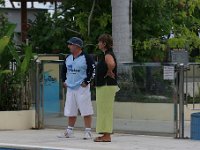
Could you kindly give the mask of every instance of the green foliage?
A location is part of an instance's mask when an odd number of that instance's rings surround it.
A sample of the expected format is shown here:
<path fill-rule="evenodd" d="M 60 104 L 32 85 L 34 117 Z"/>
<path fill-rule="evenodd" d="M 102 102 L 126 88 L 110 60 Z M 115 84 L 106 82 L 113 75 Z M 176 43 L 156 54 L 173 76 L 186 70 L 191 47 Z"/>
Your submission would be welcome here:
<path fill-rule="evenodd" d="M 17 78 L 18 82 L 24 81 L 23 80 L 25 79 L 30 66 L 30 61 L 33 55 L 32 54 L 32 48 L 29 46 L 25 46 L 24 48 L 25 54 L 20 60 L 20 56 L 19 55 L 15 55 L 17 54 L 15 50 L 11 51 L 12 53 L 12 57 L 13 55 L 14 60 L 16 60 L 17 64 L 17 68 L 14 75 L 15 81 Z"/>
<path fill-rule="evenodd" d="M 134 45 L 133 49 L 135 50 L 135 58 L 137 58 L 137 60 L 143 62 L 158 61 L 162 61 L 165 56 L 166 50 L 166 45 L 165 43 L 160 41 L 160 39 L 156 38 L 144 41 L 136 40 L 135 39 L 133 45 Z"/>
<path fill-rule="evenodd" d="M 170 0 L 172 1 L 164 0 L 142 0 L 144 1 L 137 0 L 133 0 L 133 34 L 134 40 L 133 38 L 134 56 L 136 61 L 153 61 L 155 55 L 159 55 L 162 61 L 165 57 L 166 51 L 170 49 L 185 49 L 191 52 L 195 49 L 199 49 L 200 40 L 197 34 L 198 30 L 200 27 L 200 0 Z M 164 35 L 168 36 L 171 30 L 176 37 L 168 40 L 167 39 L 163 40 Z M 157 39 L 156 43 L 160 48 L 155 51 L 155 44 L 152 45 L 152 39 Z M 149 53 L 146 53 L 146 42 L 151 44 L 147 44 L 148 50 L 153 52 Z M 143 44 L 138 47 L 138 41 Z M 165 45 L 165 49 L 163 52 L 163 43 Z"/>
<path fill-rule="evenodd" d="M 56 49 L 62 52 L 66 52 L 66 42 L 69 38 L 73 36 L 77 36 L 83 39 L 85 44 L 85 48 L 84 49 L 90 53 L 94 53 L 96 50 L 96 45 L 98 36 L 103 33 L 111 33 L 111 2 L 110 0 L 106 1 L 96 0 L 96 1 L 90 24 L 90 33 L 88 36 L 88 21 L 92 6 L 92 0 L 74 0 L 72 1 L 64 1 L 60 7 L 60 11 L 51 17 L 48 13 L 42 13 L 37 15 L 36 18 L 37 18 L 32 24 L 29 34 L 31 37 L 31 42 L 33 46 L 34 51 L 38 53 L 52 53 Z"/>
<path fill-rule="evenodd" d="M 32 25 L 29 31 L 29 34 L 31 38 L 31 43 L 33 47 L 34 52 L 41 53 L 58 53 L 65 50 L 66 48 L 66 44 L 65 46 L 66 40 L 66 31 L 65 26 L 61 20 L 63 20 L 58 18 L 56 19 L 51 17 L 49 13 L 40 13 L 36 15 L 36 20 L 30 24 L 32 24 Z"/>
<path fill-rule="evenodd" d="M 0 46 L 1 44 L 0 51 L 0 60 L 2 56 L 2 53 L 4 52 L 5 48 L 8 44 L 10 40 L 10 36 L 11 37 L 13 30 L 14 32 L 15 26 L 16 25 L 10 24 L 6 34 L 5 33 L 5 37 L 4 35 L 0 40 Z"/>
<path fill-rule="evenodd" d="M 0 55 L 3 53 L 5 48 L 9 42 L 10 38 L 6 36 L 1 39 L 0 40 L 0 46 L 1 44 L 0 51 Z"/>
<path fill-rule="evenodd" d="M 170 4 L 171 3 L 165 0 L 141 0 L 143 1 L 137 0 L 133 0 L 133 32 L 134 38 L 141 40 L 154 38 L 158 38 L 164 35 L 168 34 L 172 26 L 172 21 L 169 20 L 171 12 L 170 7 L 169 9 Z"/>
<path fill-rule="evenodd" d="M 99 23 L 101 28 L 105 28 L 107 25 L 111 23 L 112 18 L 111 14 L 103 13 L 101 17 L 100 15 L 99 19 L 98 17 L 97 20 Z"/>
<path fill-rule="evenodd" d="M 191 31 L 187 28 L 185 27 L 181 28 L 179 27 L 181 30 L 178 32 L 181 33 L 174 38 L 168 40 L 168 44 L 170 47 L 171 48 L 176 49 L 180 49 L 184 48 L 188 50 L 190 52 L 195 48 L 200 48 L 200 39 L 196 34 L 195 32 Z"/>
<path fill-rule="evenodd" d="M 199 50 L 200 42 L 197 33 L 200 28 L 200 0 L 133 0 L 133 39 L 134 61 L 146 62 L 149 61 L 165 61 L 166 55 L 170 49 L 186 49 L 191 53 L 195 50 Z M 75 36 L 83 38 L 85 45 L 85 50 L 91 53 L 96 53 L 96 45 L 98 36 L 103 33 L 107 33 L 112 34 L 112 14 L 111 1 L 96 0 L 94 10 L 91 15 L 91 11 L 94 0 L 74 0 L 72 1 L 63 1 L 58 12 L 51 17 L 49 14 L 45 13 L 37 15 L 36 21 L 32 23 L 32 26 L 29 33 L 31 36 L 32 45 L 35 52 L 42 53 L 51 53 L 57 50 L 64 52 L 66 52 L 66 42 L 70 37 Z M 168 39 L 170 32 L 174 32 L 175 38 Z M 90 23 L 89 27 L 89 16 L 92 16 Z M 88 34 L 88 28 L 92 31 Z"/>
<path fill-rule="evenodd" d="M 88 18 L 88 14 L 83 12 L 78 13 L 80 14 L 75 15 L 76 21 L 76 25 L 79 29 L 80 34 L 84 37 L 88 36 L 87 35 L 87 24 L 86 23 Z"/>
<path fill-rule="evenodd" d="M 11 54 L 6 50 L 8 49 L 6 49 L 10 41 L 11 36 L 16 26 L 12 24 L 11 24 L 9 29 L 6 32 L 5 37 L 4 35 L 1 39 L 0 37 L 0 86 L 1 84 L 1 83 L 5 77 L 5 74 L 10 71 L 7 70 L 7 68 L 8 64 L 9 66 L 9 60 L 10 62 Z"/>
<path fill-rule="evenodd" d="M 0 0 L 0 6 L 3 5 L 4 5 L 5 1 L 4 0 Z"/>
<path fill-rule="evenodd" d="M 4 29 L 6 34 L 4 36 L 0 37 L 0 111 L 5 110 L 15 110 L 24 109 L 22 106 L 23 105 L 22 101 L 23 101 L 22 97 L 27 97 L 26 96 L 22 96 L 22 91 L 25 87 L 25 83 L 27 78 L 27 74 L 29 70 L 29 67 L 32 56 L 32 51 L 31 47 L 27 46 L 23 46 L 22 48 L 25 52 L 24 56 L 21 56 L 18 54 L 14 44 L 11 39 L 15 29 L 16 25 L 10 24 L 7 26 L 9 27 Z M 11 68 L 11 64 L 13 65 L 15 69 Z M 30 109 L 28 108 L 30 107 L 26 108 L 25 109 Z"/>
<path fill-rule="evenodd" d="M 6 33 L 7 35 L 6 31 L 7 32 L 9 28 L 10 30 L 10 23 L 9 25 L 7 18 L 3 15 L 5 14 L 1 12 L 1 9 L 0 11 L 0 37 L 5 36 Z"/>
<path fill-rule="evenodd" d="M 195 62 L 200 63 L 200 56 L 196 56 L 195 58 Z"/>

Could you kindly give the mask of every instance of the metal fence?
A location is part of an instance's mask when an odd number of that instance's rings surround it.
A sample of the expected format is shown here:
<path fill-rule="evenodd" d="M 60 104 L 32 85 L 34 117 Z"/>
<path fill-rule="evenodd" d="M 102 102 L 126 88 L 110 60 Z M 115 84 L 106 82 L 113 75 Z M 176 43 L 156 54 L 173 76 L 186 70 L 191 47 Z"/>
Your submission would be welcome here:
<path fill-rule="evenodd" d="M 173 90 L 174 80 L 168 81 L 163 80 L 163 65 L 159 64 L 119 64 L 119 82 L 120 92 L 116 94 L 115 113 L 114 112 L 115 120 L 115 129 L 120 131 L 122 126 L 126 131 L 137 131 L 141 132 L 144 128 L 144 132 L 162 132 L 169 133 L 173 134 L 175 132 L 174 125 L 174 109 L 172 109 L 174 103 L 173 98 Z M 32 80 L 34 83 L 32 87 L 33 91 L 33 99 L 35 100 L 36 114 L 36 128 L 42 128 L 46 126 L 62 127 L 66 126 L 66 119 L 63 115 L 64 106 L 65 98 L 65 91 L 62 87 L 61 76 L 61 69 L 63 64 L 63 60 L 42 60 L 34 63 L 32 76 L 33 76 Z M 92 94 L 92 98 L 95 110 L 95 87 L 91 87 Z M 156 106 L 160 107 L 160 102 L 162 108 L 164 104 L 168 104 L 164 108 L 167 110 L 157 109 L 156 110 Z M 152 115 L 149 114 L 148 105 L 149 103 L 152 110 Z M 82 125 L 81 121 L 78 121 L 77 126 L 81 127 Z M 141 124 L 145 124 L 146 121 L 146 127 L 141 128 Z M 95 126 L 95 114 L 94 119 L 93 126 Z M 161 113 L 166 116 L 166 118 L 162 117 Z M 157 131 L 157 130 L 160 125 L 162 127 Z M 171 112 L 167 113 L 168 108 Z M 119 106 L 122 109 L 118 109 Z M 164 114 L 168 113 L 168 115 Z"/>
<path fill-rule="evenodd" d="M 199 102 L 199 92 L 200 64 L 194 63 L 190 63 L 187 67 L 183 65 L 171 63 L 167 63 L 163 64 L 159 63 L 147 63 L 145 64 L 119 64 L 118 71 L 119 83 L 120 91 L 116 94 L 116 99 L 114 115 L 114 129 L 119 130 L 124 130 L 130 132 L 134 131 L 135 132 L 160 133 L 171 134 L 178 138 L 184 138 L 185 126 L 184 105 L 189 106 L 192 104 L 193 109 L 197 109 Z M 36 113 L 36 128 L 53 127 L 66 127 L 66 119 L 63 114 L 65 99 L 65 91 L 62 87 L 61 74 L 61 69 L 63 64 L 63 60 L 47 60 L 39 61 L 33 63 L 31 76 L 32 86 L 32 94 L 33 104 L 35 105 Z M 174 70 L 174 78 L 169 80 L 164 80 L 164 66 L 171 66 Z M 92 98 L 95 110 L 95 87 L 91 87 L 92 94 Z M 80 119 L 78 119 L 77 127 L 82 127 L 83 125 Z M 95 115 L 93 116 L 93 127 L 95 127 Z"/>

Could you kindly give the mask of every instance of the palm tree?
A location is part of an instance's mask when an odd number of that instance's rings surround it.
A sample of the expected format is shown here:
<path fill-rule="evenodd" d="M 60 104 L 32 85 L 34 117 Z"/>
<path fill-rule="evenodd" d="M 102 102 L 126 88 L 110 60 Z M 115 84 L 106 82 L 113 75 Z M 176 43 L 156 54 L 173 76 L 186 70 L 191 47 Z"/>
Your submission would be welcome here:
<path fill-rule="evenodd" d="M 133 62 L 132 40 L 132 0 L 111 0 L 112 10 L 112 28 L 113 44 L 113 48 L 115 52 L 117 59 L 119 63 L 129 63 Z"/>

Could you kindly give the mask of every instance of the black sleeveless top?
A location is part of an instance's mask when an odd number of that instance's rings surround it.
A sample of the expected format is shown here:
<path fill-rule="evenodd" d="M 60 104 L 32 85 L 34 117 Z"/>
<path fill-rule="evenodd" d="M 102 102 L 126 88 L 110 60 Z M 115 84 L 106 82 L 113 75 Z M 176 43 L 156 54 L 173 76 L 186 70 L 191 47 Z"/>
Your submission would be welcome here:
<path fill-rule="evenodd" d="M 108 85 L 112 86 L 113 85 L 117 85 L 117 63 L 116 58 L 112 49 L 109 49 L 109 51 L 108 49 L 98 63 L 96 67 L 96 86 L 101 86 Z M 107 73 L 108 69 L 107 65 L 105 61 L 105 55 L 106 55 L 109 54 L 114 58 L 115 64 L 116 64 L 114 70 L 113 68 L 113 72 L 115 75 L 115 79 L 114 79 L 110 77 L 109 76 L 105 77 Z"/>

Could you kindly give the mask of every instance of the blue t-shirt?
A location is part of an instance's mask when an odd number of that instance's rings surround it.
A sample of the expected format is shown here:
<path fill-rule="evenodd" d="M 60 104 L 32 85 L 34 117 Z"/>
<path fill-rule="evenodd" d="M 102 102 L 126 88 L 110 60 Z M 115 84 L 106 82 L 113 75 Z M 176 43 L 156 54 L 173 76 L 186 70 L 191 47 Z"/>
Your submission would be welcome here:
<path fill-rule="evenodd" d="M 85 84 L 89 84 L 92 78 L 94 77 L 95 73 L 95 64 L 92 58 L 87 54 L 83 52 L 77 57 L 75 59 L 71 53 L 69 56 L 66 57 L 66 58 L 63 65 L 62 74 L 62 81 L 66 83 L 68 87 L 69 88 L 74 89 L 80 87 L 80 85 L 84 82 Z"/>

